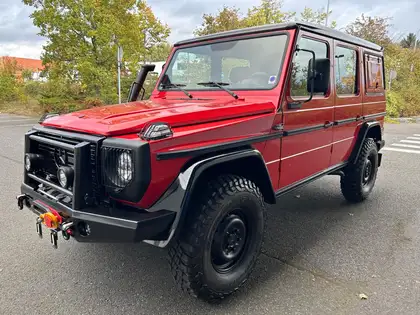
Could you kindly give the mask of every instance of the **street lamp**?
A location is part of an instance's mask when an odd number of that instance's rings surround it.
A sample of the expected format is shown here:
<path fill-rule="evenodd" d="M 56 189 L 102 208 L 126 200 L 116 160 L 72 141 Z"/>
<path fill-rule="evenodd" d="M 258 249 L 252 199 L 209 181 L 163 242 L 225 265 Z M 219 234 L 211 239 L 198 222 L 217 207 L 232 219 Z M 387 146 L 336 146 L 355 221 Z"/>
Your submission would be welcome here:
<path fill-rule="evenodd" d="M 325 25 L 327 28 L 328 24 L 329 10 L 330 0 L 327 0 L 327 6 L 326 13 L 327 15 L 326 16 Z"/>

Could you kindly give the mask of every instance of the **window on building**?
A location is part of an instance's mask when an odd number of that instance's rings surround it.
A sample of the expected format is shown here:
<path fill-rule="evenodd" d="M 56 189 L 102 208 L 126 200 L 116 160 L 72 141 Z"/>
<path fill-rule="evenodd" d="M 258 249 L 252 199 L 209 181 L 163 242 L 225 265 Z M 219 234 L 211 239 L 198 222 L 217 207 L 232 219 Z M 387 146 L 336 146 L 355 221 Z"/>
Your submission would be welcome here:
<path fill-rule="evenodd" d="M 292 72 L 291 79 L 291 96 L 309 96 L 310 93 L 307 90 L 307 81 L 308 67 L 309 61 L 313 58 L 312 54 L 304 51 L 298 51 L 294 56 Z M 315 52 L 315 58 L 328 58 L 328 48 L 327 43 L 302 37 L 298 42 L 299 48 L 304 49 L 311 50 Z M 319 93 L 322 95 L 324 93 Z"/>
<path fill-rule="evenodd" d="M 381 57 L 369 55 L 365 55 L 365 66 L 366 80 L 366 84 L 367 92 L 382 92 L 384 89 L 383 66 Z"/>
<path fill-rule="evenodd" d="M 357 80 L 357 53 L 355 50 L 343 47 L 337 46 L 335 50 L 335 74 L 336 90 L 338 95 L 350 95 L 358 93 Z"/>

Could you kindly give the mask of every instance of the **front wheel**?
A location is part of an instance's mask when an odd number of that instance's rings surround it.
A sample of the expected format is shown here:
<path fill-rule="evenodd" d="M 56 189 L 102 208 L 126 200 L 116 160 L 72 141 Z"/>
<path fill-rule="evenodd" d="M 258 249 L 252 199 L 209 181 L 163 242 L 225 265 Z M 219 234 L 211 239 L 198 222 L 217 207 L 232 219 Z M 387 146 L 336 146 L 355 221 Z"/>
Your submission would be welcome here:
<path fill-rule="evenodd" d="M 378 168 L 378 149 L 373 139 L 369 138 L 364 140 L 364 142 L 360 153 L 356 162 L 346 167 L 345 174 L 341 179 L 341 189 L 344 196 L 349 202 L 359 202 L 366 199 L 373 189 L 376 180 Z"/>
<path fill-rule="evenodd" d="M 265 224 L 265 205 L 260 190 L 251 180 L 235 175 L 224 175 L 209 182 L 208 189 L 201 203 L 189 209 L 189 217 L 179 239 L 169 251 L 171 269 L 175 279 L 180 287 L 191 295 L 207 301 L 211 301 L 223 299 L 237 290 L 245 283 L 252 271 L 262 246 Z"/>

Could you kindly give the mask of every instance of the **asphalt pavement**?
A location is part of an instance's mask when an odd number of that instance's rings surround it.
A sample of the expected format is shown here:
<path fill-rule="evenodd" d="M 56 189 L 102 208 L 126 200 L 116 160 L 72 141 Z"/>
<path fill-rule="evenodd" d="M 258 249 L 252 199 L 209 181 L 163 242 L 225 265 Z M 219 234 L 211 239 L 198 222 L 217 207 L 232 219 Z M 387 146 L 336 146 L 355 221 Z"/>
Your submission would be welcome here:
<path fill-rule="evenodd" d="M 35 216 L 28 211 L 18 211 L 15 198 L 18 193 L 23 171 L 23 135 L 36 120 L 23 117 L 0 114 L 0 195 L 3 203 L 0 214 L 0 314 L 176 314 L 416 314 L 420 314 L 420 124 L 385 125 L 386 148 L 374 191 L 366 202 L 355 205 L 347 204 L 341 195 L 338 176 L 325 177 L 280 199 L 269 211 L 268 230 L 263 252 L 251 279 L 241 291 L 220 304 L 212 305 L 193 299 L 179 291 L 174 284 L 167 264 L 165 251 L 145 244 L 85 244 L 59 239 L 59 249 L 52 249 L 48 239 L 39 239 L 35 231 Z M 358 294 L 365 294 L 368 299 L 362 300 Z"/>

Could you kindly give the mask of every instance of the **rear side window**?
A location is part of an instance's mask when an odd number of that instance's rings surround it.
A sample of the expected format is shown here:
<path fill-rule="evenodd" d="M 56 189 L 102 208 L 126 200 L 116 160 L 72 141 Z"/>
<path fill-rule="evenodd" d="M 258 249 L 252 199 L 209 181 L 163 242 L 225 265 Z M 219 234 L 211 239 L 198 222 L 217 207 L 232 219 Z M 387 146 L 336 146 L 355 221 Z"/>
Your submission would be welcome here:
<path fill-rule="evenodd" d="M 290 84 L 291 86 L 291 96 L 309 96 L 307 89 L 307 77 L 309 60 L 313 57 L 311 54 L 306 52 L 300 51 L 295 54 L 294 58 Z M 299 48 L 304 49 L 311 50 L 315 52 L 316 58 L 328 58 L 328 48 L 327 43 L 302 37 L 298 42 Z"/>
<path fill-rule="evenodd" d="M 337 46 L 335 50 L 335 78 L 337 95 L 354 95 L 358 93 L 357 80 L 357 52 L 353 49 Z"/>
<path fill-rule="evenodd" d="M 383 92 L 384 88 L 383 66 L 382 62 L 382 58 L 377 56 L 369 55 L 365 54 L 365 58 L 366 88 L 368 93 L 370 92 L 372 93 Z"/>

